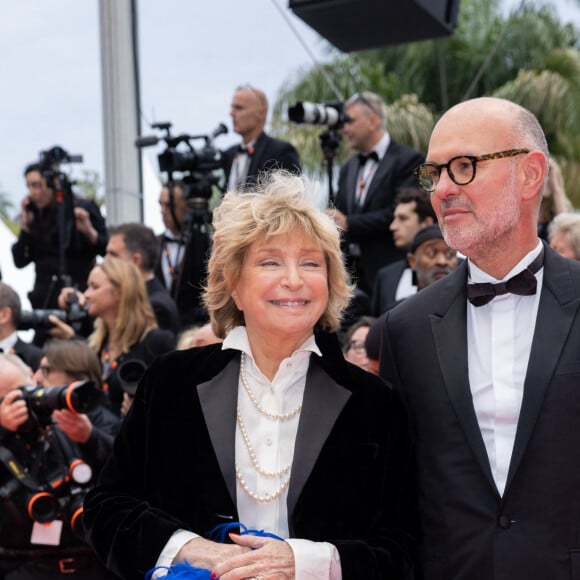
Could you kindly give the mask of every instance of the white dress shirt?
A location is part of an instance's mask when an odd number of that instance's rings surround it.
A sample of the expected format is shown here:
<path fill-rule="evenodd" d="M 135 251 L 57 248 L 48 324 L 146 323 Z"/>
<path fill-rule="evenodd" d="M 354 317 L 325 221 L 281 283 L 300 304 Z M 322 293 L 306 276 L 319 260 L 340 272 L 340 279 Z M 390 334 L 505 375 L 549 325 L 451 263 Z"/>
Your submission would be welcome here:
<path fill-rule="evenodd" d="M 508 294 L 499 295 L 485 305 L 477 307 L 469 303 L 467 309 L 467 334 L 469 381 L 476 415 L 487 452 L 492 473 L 499 493 L 503 495 L 505 488 L 522 402 L 524 384 L 535 326 L 543 278 L 543 267 L 536 274 L 538 284 L 536 294 L 531 296 Z M 529 253 L 501 280 L 494 279 L 469 261 L 470 283 L 488 282 L 495 283 L 504 281 L 524 270 L 542 251 L 542 244 L 538 241 L 537 247 Z"/>
<path fill-rule="evenodd" d="M 239 350 L 246 355 L 246 379 L 254 397 L 262 407 L 275 414 L 290 413 L 301 405 L 305 388 L 307 372 L 311 353 L 322 356 L 313 336 L 289 357 L 283 360 L 272 382 L 265 377 L 254 363 L 245 326 L 239 326 L 231 330 L 222 344 L 222 348 Z M 279 471 L 292 463 L 300 413 L 285 421 L 278 421 L 265 417 L 256 410 L 240 379 L 238 387 L 238 410 L 261 469 L 271 473 Z M 295 554 L 295 580 L 342 580 L 339 552 L 333 544 L 300 539 L 286 539 Z M 288 538 L 287 487 L 276 499 L 266 502 L 259 502 L 249 496 L 237 480 L 237 508 L 241 523 L 251 529 L 258 529 Z M 250 490 L 262 498 L 269 494 L 275 494 L 289 477 L 289 473 L 277 478 L 266 478 L 259 474 L 251 461 L 238 424 L 236 428 L 235 447 L 236 464 Z M 181 546 L 197 535 L 181 530 L 172 536 L 157 562 L 157 566 L 169 566 Z"/>
<path fill-rule="evenodd" d="M 355 199 L 357 205 L 362 206 L 365 202 L 368 190 L 378 167 L 387 150 L 391 140 L 390 134 L 385 133 L 381 139 L 369 153 L 374 152 L 377 154 L 378 160 L 368 159 L 358 172 Z"/>

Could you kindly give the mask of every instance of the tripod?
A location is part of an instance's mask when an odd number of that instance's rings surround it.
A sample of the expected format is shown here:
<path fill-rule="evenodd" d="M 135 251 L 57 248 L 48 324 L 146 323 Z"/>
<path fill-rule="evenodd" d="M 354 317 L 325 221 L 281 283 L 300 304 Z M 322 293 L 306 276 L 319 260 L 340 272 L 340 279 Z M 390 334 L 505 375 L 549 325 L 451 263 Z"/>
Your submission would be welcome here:
<path fill-rule="evenodd" d="M 174 278 L 171 294 L 179 309 L 183 326 L 188 326 L 207 322 L 208 317 L 202 302 L 201 296 L 207 273 L 207 261 L 211 247 L 210 229 L 211 219 L 211 213 L 208 208 L 208 200 L 211 196 L 212 186 L 217 182 L 211 174 L 194 174 L 184 179 L 184 184 L 187 190 L 184 194 L 187 200 L 187 208 L 181 224 L 180 248 L 184 248 L 183 253 L 183 259 L 178 263 Z"/>
<path fill-rule="evenodd" d="M 326 166 L 328 181 L 329 200 L 330 206 L 334 204 L 333 171 L 334 161 L 337 150 L 340 145 L 342 137 L 338 131 L 334 128 L 329 128 L 319 135 L 319 139 L 323 153 L 324 162 Z"/>

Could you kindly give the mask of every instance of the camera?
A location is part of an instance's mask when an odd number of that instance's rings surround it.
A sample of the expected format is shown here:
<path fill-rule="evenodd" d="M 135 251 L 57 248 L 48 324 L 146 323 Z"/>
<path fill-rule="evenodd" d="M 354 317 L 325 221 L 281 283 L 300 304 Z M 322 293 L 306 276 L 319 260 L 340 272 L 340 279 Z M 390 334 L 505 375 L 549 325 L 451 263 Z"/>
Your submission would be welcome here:
<path fill-rule="evenodd" d="M 85 413 L 95 408 L 100 398 L 100 392 L 91 380 L 84 380 L 80 381 L 76 381 L 68 385 L 64 385 L 47 388 L 41 386 L 31 385 L 21 386 L 22 393 L 21 398 L 26 402 L 29 412 L 39 415 L 49 415 L 55 410 L 67 409 L 74 413 Z"/>
<path fill-rule="evenodd" d="M 165 135 L 161 137 L 153 136 L 142 136 L 136 139 L 135 145 L 140 148 L 155 145 L 161 140 L 165 141 L 167 147 L 158 157 L 159 168 L 161 172 L 167 173 L 171 179 L 172 172 L 190 173 L 189 177 L 183 180 L 190 185 L 185 193 L 187 197 L 211 197 L 211 186 L 219 180 L 210 175 L 213 171 L 222 168 L 221 152 L 212 145 L 215 138 L 228 132 L 227 128 L 222 122 L 210 135 L 192 135 L 186 134 L 172 135 L 170 122 L 153 123 L 151 127 L 165 131 Z M 204 145 L 198 149 L 194 148 L 192 141 L 204 139 Z M 177 148 L 183 144 L 182 149 Z"/>
<path fill-rule="evenodd" d="M 330 128 L 338 129 L 342 127 L 349 119 L 344 110 L 344 103 L 341 101 L 334 101 L 321 104 L 314 103 L 303 101 L 305 102 L 297 102 L 295 105 L 288 108 L 288 116 L 290 121 L 301 124 L 326 125 Z"/>
<path fill-rule="evenodd" d="M 54 324 L 49 320 L 49 316 L 53 315 L 65 322 L 67 321 L 67 312 L 63 310 L 53 309 L 38 309 L 30 311 L 22 311 L 18 328 L 18 330 L 25 330 L 41 328 L 51 328 Z"/>
<path fill-rule="evenodd" d="M 37 309 L 30 311 L 22 311 L 18 326 L 18 330 L 41 329 L 48 329 L 53 327 L 53 323 L 48 318 L 52 315 L 72 326 L 75 331 L 78 331 L 83 320 L 88 317 L 88 311 L 79 305 L 78 300 L 69 300 L 70 308 L 68 311 L 57 309 Z"/>
<path fill-rule="evenodd" d="M 119 366 L 117 371 L 121 387 L 124 391 L 132 397 L 134 397 L 138 384 L 146 370 L 147 366 L 141 359 L 129 359 L 122 362 Z"/>
<path fill-rule="evenodd" d="M 55 171 L 64 163 L 82 163 L 83 159 L 83 156 L 78 154 L 72 155 L 60 146 L 57 145 L 47 150 L 40 152 L 39 161 L 42 171 Z"/>

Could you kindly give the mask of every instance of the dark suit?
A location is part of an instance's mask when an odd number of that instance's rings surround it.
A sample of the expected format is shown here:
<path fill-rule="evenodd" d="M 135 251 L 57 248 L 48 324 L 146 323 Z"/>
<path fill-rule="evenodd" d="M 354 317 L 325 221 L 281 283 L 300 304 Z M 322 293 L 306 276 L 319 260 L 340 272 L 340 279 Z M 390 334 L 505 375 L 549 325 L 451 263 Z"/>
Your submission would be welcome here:
<path fill-rule="evenodd" d="M 146 282 L 146 286 L 148 297 L 154 312 L 159 328 L 171 330 L 175 334 L 179 333 L 180 325 L 180 316 L 176 305 L 168 291 L 163 284 L 156 276 Z"/>
<path fill-rule="evenodd" d="M 221 345 L 172 352 L 153 363 L 139 387 L 133 406 L 124 422 L 110 462 L 104 469 L 100 486 L 86 499 L 84 516 L 92 544 L 111 569 L 125 579 L 140 579 L 153 566 L 171 534 L 180 528 L 206 534 L 217 524 L 237 520 L 234 444 L 240 352 L 221 349 Z M 344 361 L 336 336 L 321 335 L 316 338 L 324 358 L 311 355 L 287 500 L 290 536 L 333 543 L 339 550 L 344 580 L 406 578 L 409 561 L 409 530 L 413 521 L 406 474 L 410 458 L 406 416 L 398 397 L 377 378 Z"/>
<path fill-rule="evenodd" d="M 300 173 L 301 169 L 298 153 L 292 144 L 288 142 L 276 139 L 271 137 L 263 132 L 256 140 L 250 160 L 250 163 L 245 181 L 245 188 L 255 183 L 261 174 L 276 169 L 283 169 L 295 173 Z M 227 186 L 234 159 L 239 149 L 239 145 L 234 145 L 222 153 L 222 160 Z"/>
<path fill-rule="evenodd" d="M 29 343 L 27 343 L 18 338 L 13 347 L 13 352 L 20 358 L 34 371 L 38 369 L 43 352 L 41 348 Z"/>
<path fill-rule="evenodd" d="M 378 271 L 372 296 L 371 307 L 371 314 L 376 317 L 393 307 L 397 302 L 396 296 L 398 285 L 404 272 L 409 266 L 407 259 L 399 260 L 382 268 Z"/>
<path fill-rule="evenodd" d="M 398 190 L 404 187 L 417 187 L 416 179 L 412 173 L 413 169 L 425 160 L 423 155 L 411 148 L 397 143 L 391 140 L 386 152 L 380 161 L 367 191 L 362 207 L 358 207 L 355 200 L 360 163 L 357 155 L 353 156 L 342 166 L 339 177 L 339 184 L 335 202 L 336 208 L 347 216 L 348 229 L 344 237 L 344 248 L 348 255 L 349 243 L 359 244 L 361 258 L 350 259 L 349 266 L 354 272 L 360 287 L 370 296 L 372 292 L 377 272 L 382 267 L 396 260 L 405 258 L 406 253 L 395 246 L 389 227 L 393 217 L 393 202 Z"/>
<path fill-rule="evenodd" d="M 425 580 L 578 580 L 580 576 L 580 363 L 580 263 L 562 258 L 546 246 L 543 284 L 514 446 L 503 498 L 498 493 L 475 412 L 469 385 L 466 320 L 467 308 L 466 289 L 467 263 L 461 264 L 456 271 L 429 286 L 387 314 L 381 352 L 381 374 L 402 391 L 416 427 L 419 503 L 423 534 L 422 561 Z"/>

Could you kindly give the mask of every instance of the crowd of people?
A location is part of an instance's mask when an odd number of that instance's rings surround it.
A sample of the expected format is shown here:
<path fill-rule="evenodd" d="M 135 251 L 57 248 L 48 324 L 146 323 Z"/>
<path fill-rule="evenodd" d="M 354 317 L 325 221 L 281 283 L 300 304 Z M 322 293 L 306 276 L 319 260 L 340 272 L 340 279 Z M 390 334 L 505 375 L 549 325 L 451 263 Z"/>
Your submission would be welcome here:
<path fill-rule="evenodd" d="M 230 116 L 242 142 L 223 153 L 226 192 L 212 215 L 212 234 L 202 270 L 191 275 L 191 249 L 186 231 L 190 211 L 187 180 L 165 183 L 158 199 L 165 229 L 159 236 L 140 222 L 107 226 L 96 205 L 74 195 L 64 247 L 54 192 L 37 164 L 24 170 L 29 193 L 22 202 L 20 235 L 12 250 L 16 266 L 35 263 L 36 279 L 29 296 L 32 307 L 58 309 L 37 322 L 33 345 L 18 337 L 22 308 L 17 292 L 0 281 L 0 579 L 47 580 L 60 577 L 141 579 L 187 569 L 225 580 L 329 579 L 468 580 L 576 578 L 579 541 L 580 464 L 575 462 L 579 412 L 574 390 L 580 378 L 580 218 L 568 203 L 539 121 L 523 107 L 499 98 L 473 98 L 449 109 L 436 124 L 425 155 L 391 139 L 383 99 L 371 92 L 357 93 L 345 102 L 344 134 L 355 153 L 341 168 L 336 197 L 327 209 L 317 208 L 294 145 L 266 135 L 267 99 L 261 90 L 245 84 L 234 91 Z M 231 526 L 223 542 L 209 533 L 225 523 Z"/>

